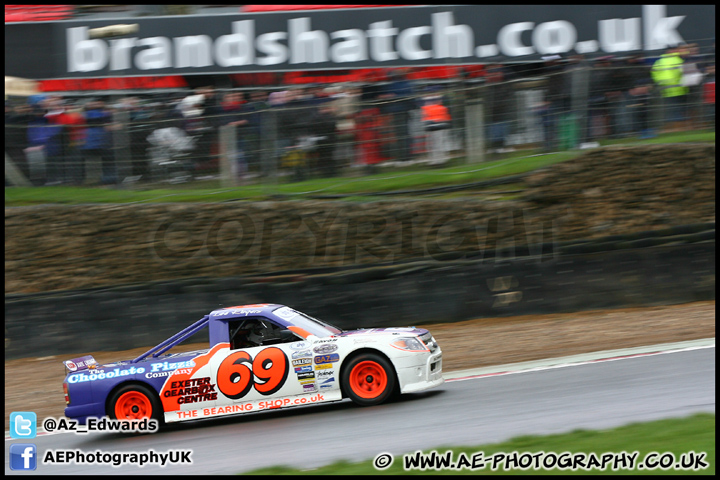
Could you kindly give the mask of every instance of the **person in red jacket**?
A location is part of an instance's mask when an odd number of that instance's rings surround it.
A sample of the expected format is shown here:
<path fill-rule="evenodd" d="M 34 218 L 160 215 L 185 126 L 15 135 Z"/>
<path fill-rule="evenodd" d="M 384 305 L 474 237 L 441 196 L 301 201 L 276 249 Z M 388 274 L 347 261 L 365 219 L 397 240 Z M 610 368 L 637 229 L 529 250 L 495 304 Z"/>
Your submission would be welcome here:
<path fill-rule="evenodd" d="M 57 158 L 57 165 L 53 166 L 57 174 L 56 182 L 61 183 L 78 185 L 82 183 L 84 175 L 79 148 L 84 142 L 85 136 L 85 118 L 78 107 L 64 101 L 59 97 L 52 97 L 48 102 L 48 110 L 45 116 L 49 124 L 63 126 L 60 136 L 61 153 Z"/>
<path fill-rule="evenodd" d="M 377 107 L 371 105 L 364 108 L 359 112 L 356 118 L 356 131 L 357 145 L 361 164 L 366 166 L 369 172 L 375 172 L 375 166 L 386 159 L 382 156 L 381 148 L 383 139 L 381 133 L 383 125 L 383 118 L 380 111 Z"/>

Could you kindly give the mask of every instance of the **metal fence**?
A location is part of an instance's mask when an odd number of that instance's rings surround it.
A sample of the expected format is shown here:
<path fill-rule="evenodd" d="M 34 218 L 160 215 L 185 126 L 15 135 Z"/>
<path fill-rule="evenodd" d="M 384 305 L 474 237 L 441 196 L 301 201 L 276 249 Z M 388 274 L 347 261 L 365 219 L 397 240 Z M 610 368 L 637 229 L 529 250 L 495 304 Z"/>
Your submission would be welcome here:
<path fill-rule="evenodd" d="M 656 60 L 638 58 L 586 60 L 578 56 L 562 61 L 550 58 L 541 69 L 522 75 L 509 66 L 489 65 L 483 79 L 452 79 L 442 84 L 417 85 L 398 77 L 386 84 L 339 85 L 272 91 L 217 91 L 207 88 L 150 98 L 94 92 L 110 101 L 102 102 L 74 96 L 6 100 L 5 134 L 6 185 L 134 185 L 173 184 L 215 179 L 225 186 L 262 182 L 291 182 L 314 178 L 356 176 L 375 172 L 384 167 L 426 166 L 500 159 L 513 150 L 558 151 L 591 147 L 603 139 L 649 138 L 668 131 L 714 129 L 714 52 L 692 52 L 675 71 L 682 71 L 679 83 L 668 84 L 658 77 Z"/>

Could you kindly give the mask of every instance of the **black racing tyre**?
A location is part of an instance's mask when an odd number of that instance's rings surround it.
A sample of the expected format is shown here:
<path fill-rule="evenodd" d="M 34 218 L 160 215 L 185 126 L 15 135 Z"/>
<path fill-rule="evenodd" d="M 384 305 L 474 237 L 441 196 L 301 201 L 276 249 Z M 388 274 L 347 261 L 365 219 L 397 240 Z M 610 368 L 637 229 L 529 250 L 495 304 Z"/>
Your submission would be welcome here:
<path fill-rule="evenodd" d="M 146 386 L 134 384 L 130 384 L 119 388 L 112 396 L 108 404 L 107 414 L 114 419 L 137 419 L 150 418 L 158 420 L 162 425 L 164 418 L 162 407 L 157 395 Z"/>
<path fill-rule="evenodd" d="M 378 405 L 393 398 L 397 383 L 397 377 L 393 366 L 383 356 L 373 353 L 362 353 L 349 361 L 342 369 L 341 382 L 342 389 L 346 396 L 358 405 L 365 406 Z"/>

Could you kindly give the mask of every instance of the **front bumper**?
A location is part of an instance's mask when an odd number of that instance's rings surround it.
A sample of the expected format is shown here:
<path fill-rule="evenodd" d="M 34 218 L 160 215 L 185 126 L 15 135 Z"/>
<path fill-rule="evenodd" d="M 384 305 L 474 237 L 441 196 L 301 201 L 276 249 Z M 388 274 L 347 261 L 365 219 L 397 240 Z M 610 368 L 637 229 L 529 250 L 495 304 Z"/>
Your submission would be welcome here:
<path fill-rule="evenodd" d="M 403 363 L 405 365 L 398 365 L 397 370 L 401 393 L 409 393 L 418 392 L 433 388 L 441 385 L 444 381 L 442 374 L 442 351 L 439 349 L 433 353 L 428 355 L 423 355 L 413 361 L 412 357 L 407 357 Z"/>

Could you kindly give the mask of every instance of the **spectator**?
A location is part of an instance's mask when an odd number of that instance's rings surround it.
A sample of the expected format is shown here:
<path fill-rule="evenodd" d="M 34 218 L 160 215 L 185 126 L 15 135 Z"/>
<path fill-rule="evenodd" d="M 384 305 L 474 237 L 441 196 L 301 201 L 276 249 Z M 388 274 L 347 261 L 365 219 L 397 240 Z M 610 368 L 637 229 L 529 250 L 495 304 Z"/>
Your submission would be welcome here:
<path fill-rule="evenodd" d="M 222 106 L 214 87 L 210 85 L 197 90 L 198 94 L 203 95 L 203 111 L 202 115 L 205 128 L 202 132 L 198 141 L 198 160 L 201 164 L 205 164 L 203 168 L 212 168 L 216 166 L 217 160 L 216 156 L 219 139 L 219 128 L 223 111 Z"/>
<path fill-rule="evenodd" d="M 377 164 L 381 163 L 384 159 L 382 156 L 381 147 L 382 141 L 381 130 L 383 123 L 379 108 L 370 102 L 365 102 L 356 118 L 356 135 L 358 148 L 359 162 L 361 165 L 365 166 L 367 173 L 375 173 Z"/>
<path fill-rule="evenodd" d="M 689 44 L 680 52 L 684 62 L 683 66 L 682 85 L 687 87 L 686 104 L 684 108 L 686 113 L 695 126 L 699 126 L 701 115 L 700 111 L 702 103 L 702 86 L 704 74 L 700 69 L 700 62 L 699 49 L 696 43 Z"/>
<path fill-rule="evenodd" d="M 28 126 L 34 118 L 31 107 L 26 104 L 22 104 L 12 107 L 6 101 L 5 128 L 5 151 L 27 179 L 31 180 L 31 175 L 29 163 L 25 154 L 25 149 L 29 146 L 28 139 Z"/>
<path fill-rule="evenodd" d="M 323 103 L 318 108 L 318 112 L 312 123 L 313 125 L 312 131 L 313 135 L 317 137 L 317 158 L 319 174 L 323 177 L 332 177 L 336 176 L 337 172 L 334 154 L 335 148 L 337 142 L 336 129 L 336 118 L 333 107 L 331 103 Z"/>
<path fill-rule="evenodd" d="M 35 106 L 32 119 L 28 125 L 28 132 L 29 154 L 36 164 L 43 164 L 44 170 L 41 180 L 48 186 L 61 184 L 60 169 L 60 164 L 62 160 L 61 139 L 62 125 L 51 124 L 46 114 L 49 111 L 54 112 L 58 107 L 59 98 L 55 97 L 48 97 Z"/>
<path fill-rule="evenodd" d="M 589 116 L 588 114 L 589 141 L 592 141 L 606 136 L 609 128 L 608 123 L 610 105 L 606 93 L 610 81 L 611 69 L 611 56 L 607 56 L 596 59 L 592 71 L 589 88 L 588 101 Z"/>
<path fill-rule="evenodd" d="M 545 62 L 544 69 L 544 75 L 548 78 L 546 97 L 539 110 L 544 132 L 544 145 L 546 151 L 550 151 L 558 147 L 558 137 L 557 132 L 560 118 L 568 112 L 569 108 L 569 92 L 566 86 L 564 72 L 564 68 L 559 55 L 552 55 L 542 58 Z"/>
<path fill-rule="evenodd" d="M 250 100 L 245 106 L 248 123 L 246 127 L 246 152 L 249 169 L 258 170 L 265 172 L 266 166 L 261 165 L 261 146 L 262 120 L 268 107 L 266 100 L 267 96 L 266 92 L 257 90 L 250 91 Z"/>
<path fill-rule="evenodd" d="M 132 175 L 146 178 L 150 174 L 147 153 L 150 146 L 147 138 L 156 126 L 152 123 L 153 109 L 151 105 L 147 103 L 140 104 L 134 97 L 129 103 L 129 122 L 128 126 L 130 145 L 131 143 L 130 156 L 132 164 Z"/>
<path fill-rule="evenodd" d="M 309 166 L 308 158 L 311 154 L 312 142 L 310 141 L 311 131 L 311 122 L 317 111 L 315 100 L 306 90 L 301 87 L 294 92 L 291 90 L 289 99 L 285 105 L 285 127 L 291 143 L 290 144 L 295 151 L 293 163 L 294 171 L 294 181 L 303 181 L 307 176 L 307 170 Z"/>
<path fill-rule="evenodd" d="M 87 103 L 85 108 L 86 130 L 85 142 L 80 148 L 85 162 L 86 182 L 95 183 L 99 180 L 103 184 L 111 184 L 116 182 L 116 174 L 111 145 L 111 131 L 112 118 L 111 114 L 105 107 L 104 101 L 94 100 Z M 98 165 L 101 165 L 101 175 L 98 180 L 96 172 Z"/>
<path fill-rule="evenodd" d="M 609 70 L 606 75 L 605 96 L 607 100 L 608 110 L 608 119 L 610 134 L 610 138 L 620 138 L 628 135 L 630 128 L 628 116 L 629 96 L 629 91 L 634 87 L 633 80 L 629 67 L 625 61 L 616 58 L 612 60 Z"/>
<path fill-rule="evenodd" d="M 706 66 L 706 74 L 703 85 L 703 101 L 704 119 L 705 117 L 704 125 L 707 129 L 709 125 L 714 131 L 715 125 L 715 65 L 714 64 Z"/>
<path fill-rule="evenodd" d="M 336 128 L 338 143 L 336 163 L 339 167 L 356 164 L 355 147 L 354 145 L 356 124 L 354 119 L 359 112 L 359 102 L 360 94 L 359 89 L 349 86 L 342 87 L 340 86 L 331 92 L 331 103 L 337 118 Z"/>
<path fill-rule="evenodd" d="M 499 65 L 489 65 L 486 71 L 486 85 L 485 89 L 488 121 L 487 133 L 489 146 L 492 152 L 499 152 L 505 147 L 505 143 L 510 127 L 510 120 L 512 96 L 507 83 L 505 81 L 503 67 Z"/>
<path fill-rule="evenodd" d="M 395 140 L 395 148 L 393 154 L 394 159 L 398 161 L 410 161 L 412 158 L 412 140 L 409 127 L 411 116 L 410 112 L 416 108 L 413 93 L 413 89 L 411 84 L 407 79 L 404 69 L 390 72 L 389 78 L 390 82 L 380 91 L 379 99 L 383 101 L 381 105 L 381 112 L 390 116 L 390 121 Z"/>
<path fill-rule="evenodd" d="M 236 127 L 236 168 L 234 169 L 237 178 L 241 180 L 245 178 L 248 170 L 248 165 L 246 152 L 247 150 L 247 144 L 246 140 L 248 120 L 243 108 L 243 102 L 241 94 L 237 93 L 229 93 L 224 96 L 222 107 L 221 123 Z"/>
<path fill-rule="evenodd" d="M 652 130 L 650 122 L 650 103 L 653 86 L 653 82 L 650 73 L 650 67 L 643 62 L 639 55 L 633 55 L 627 60 L 632 88 L 628 91 L 629 99 L 629 111 L 630 133 L 637 134 L 643 139 L 652 138 L 656 136 L 655 132 Z"/>
<path fill-rule="evenodd" d="M 62 126 L 60 141 L 61 154 L 60 171 L 60 179 L 62 183 L 78 185 L 82 183 L 84 175 L 80 148 L 85 140 L 85 119 L 82 113 L 82 108 L 74 105 L 69 102 L 65 104 L 59 103 L 57 109 L 46 114 L 49 123 Z"/>
<path fill-rule="evenodd" d="M 677 131 L 680 127 L 680 122 L 684 120 L 684 113 L 685 99 L 688 89 L 682 85 L 683 67 L 684 62 L 680 53 L 683 49 L 677 48 L 670 48 L 652 66 L 651 73 L 654 81 L 657 85 L 663 100 L 663 105 L 665 113 L 665 121 L 668 131 Z"/>
<path fill-rule="evenodd" d="M 442 96 L 434 95 L 425 98 L 426 103 L 422 108 L 422 120 L 426 130 L 428 131 L 430 156 L 430 164 L 435 165 L 447 162 L 448 142 L 448 133 L 451 119 L 448 110 L 442 103 Z"/>
<path fill-rule="evenodd" d="M 284 108 L 288 94 L 286 90 L 269 93 L 268 99 L 269 111 L 268 110 L 267 135 L 274 140 L 274 155 L 271 167 L 274 173 L 280 165 L 290 144 L 287 138 L 287 133 L 283 131 L 281 123 L 284 115 Z"/>

